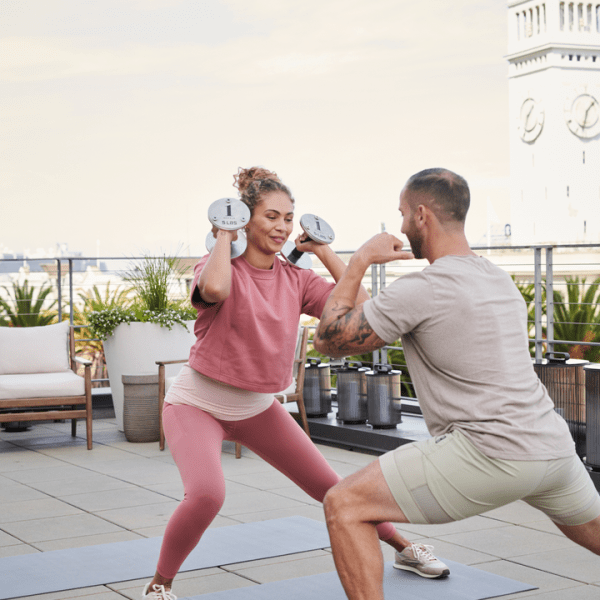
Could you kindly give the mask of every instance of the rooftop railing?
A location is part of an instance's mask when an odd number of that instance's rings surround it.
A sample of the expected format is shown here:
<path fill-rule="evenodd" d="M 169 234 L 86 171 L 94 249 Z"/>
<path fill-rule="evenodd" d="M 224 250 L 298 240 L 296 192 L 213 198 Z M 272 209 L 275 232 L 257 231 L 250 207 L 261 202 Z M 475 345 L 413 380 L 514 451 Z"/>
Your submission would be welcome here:
<path fill-rule="evenodd" d="M 600 244 L 566 245 L 473 247 L 474 251 L 492 261 L 510 274 L 523 295 L 528 307 L 528 324 L 532 358 L 539 363 L 547 352 L 568 351 L 574 357 L 600 362 L 600 251 Z M 101 352 L 101 344 L 87 333 L 86 315 L 96 306 L 132 296 L 125 276 L 137 261 L 147 257 L 109 257 L 95 258 L 78 256 L 49 258 L 0 258 L 0 325 L 24 326 L 68 319 L 78 331 L 76 346 L 80 353 Z M 392 262 L 385 265 L 373 265 L 362 282 L 373 297 L 391 282 L 407 273 L 422 270 L 428 263 L 422 260 Z M 200 257 L 179 257 L 179 265 L 170 278 L 170 293 L 175 300 L 188 297 L 193 277 L 193 267 Z M 369 363 L 390 363 L 404 371 L 402 348 L 399 344 L 387 346 L 372 354 Z M 106 371 L 97 368 L 96 386 L 106 382 Z M 320 263 L 312 266 L 319 274 L 330 277 Z M 407 377 L 406 395 L 414 398 L 409 377 Z M 353 251 L 338 251 L 343 260 L 348 260 Z M 399 362 L 390 361 L 390 356 L 400 357 Z"/>

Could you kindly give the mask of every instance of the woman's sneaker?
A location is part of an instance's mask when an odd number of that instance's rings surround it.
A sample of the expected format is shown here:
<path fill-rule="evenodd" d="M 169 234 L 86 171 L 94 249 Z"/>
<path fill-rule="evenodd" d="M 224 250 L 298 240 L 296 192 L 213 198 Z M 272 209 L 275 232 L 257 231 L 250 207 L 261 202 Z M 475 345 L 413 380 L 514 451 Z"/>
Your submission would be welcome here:
<path fill-rule="evenodd" d="M 177 597 L 169 590 L 165 590 L 164 586 L 155 584 L 152 591 L 149 590 L 151 581 L 145 585 L 143 592 L 142 599 L 153 600 L 177 600 Z"/>
<path fill-rule="evenodd" d="M 423 577 L 430 578 L 440 578 L 448 576 L 450 572 L 449 568 L 432 554 L 433 548 L 432 546 L 421 544 L 412 544 L 400 552 L 395 552 L 395 562 L 393 566 L 398 569 L 412 571 Z"/>

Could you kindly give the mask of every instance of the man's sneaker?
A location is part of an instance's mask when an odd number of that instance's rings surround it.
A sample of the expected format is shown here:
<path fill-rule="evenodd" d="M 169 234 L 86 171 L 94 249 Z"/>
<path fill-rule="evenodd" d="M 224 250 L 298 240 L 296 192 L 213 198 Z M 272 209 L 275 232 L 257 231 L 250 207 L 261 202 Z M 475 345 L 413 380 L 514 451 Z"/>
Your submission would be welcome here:
<path fill-rule="evenodd" d="M 168 590 L 165 590 L 164 586 L 155 584 L 152 591 L 149 590 L 150 585 L 151 581 L 145 585 L 143 592 L 142 599 L 155 600 L 177 600 L 177 597 Z"/>
<path fill-rule="evenodd" d="M 412 571 L 423 577 L 430 578 L 440 578 L 448 576 L 450 572 L 449 568 L 432 554 L 433 548 L 432 546 L 421 544 L 413 544 L 407 547 L 401 552 L 396 552 L 394 567 L 399 569 Z"/>

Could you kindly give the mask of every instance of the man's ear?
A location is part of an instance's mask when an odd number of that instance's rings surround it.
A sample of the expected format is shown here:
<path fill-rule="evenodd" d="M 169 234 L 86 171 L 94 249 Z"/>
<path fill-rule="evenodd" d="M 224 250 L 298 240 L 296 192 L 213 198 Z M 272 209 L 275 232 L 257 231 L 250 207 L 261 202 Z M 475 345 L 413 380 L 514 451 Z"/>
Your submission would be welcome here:
<path fill-rule="evenodd" d="M 416 209 L 414 216 L 414 220 L 418 227 L 422 227 L 426 221 L 428 216 L 427 212 L 427 208 L 424 204 L 419 204 Z"/>

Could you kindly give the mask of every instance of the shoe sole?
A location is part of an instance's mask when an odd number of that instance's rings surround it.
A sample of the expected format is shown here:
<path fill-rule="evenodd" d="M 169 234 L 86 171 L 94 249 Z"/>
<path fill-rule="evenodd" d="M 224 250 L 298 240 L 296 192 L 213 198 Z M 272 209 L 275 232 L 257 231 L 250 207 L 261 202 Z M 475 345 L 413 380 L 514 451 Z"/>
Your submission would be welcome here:
<path fill-rule="evenodd" d="M 448 577 L 450 573 L 449 569 L 445 569 L 441 574 L 428 574 L 421 571 L 414 567 L 406 565 L 395 564 L 394 563 L 393 567 L 400 570 L 405 570 L 413 572 L 424 578 L 443 578 Z"/>

